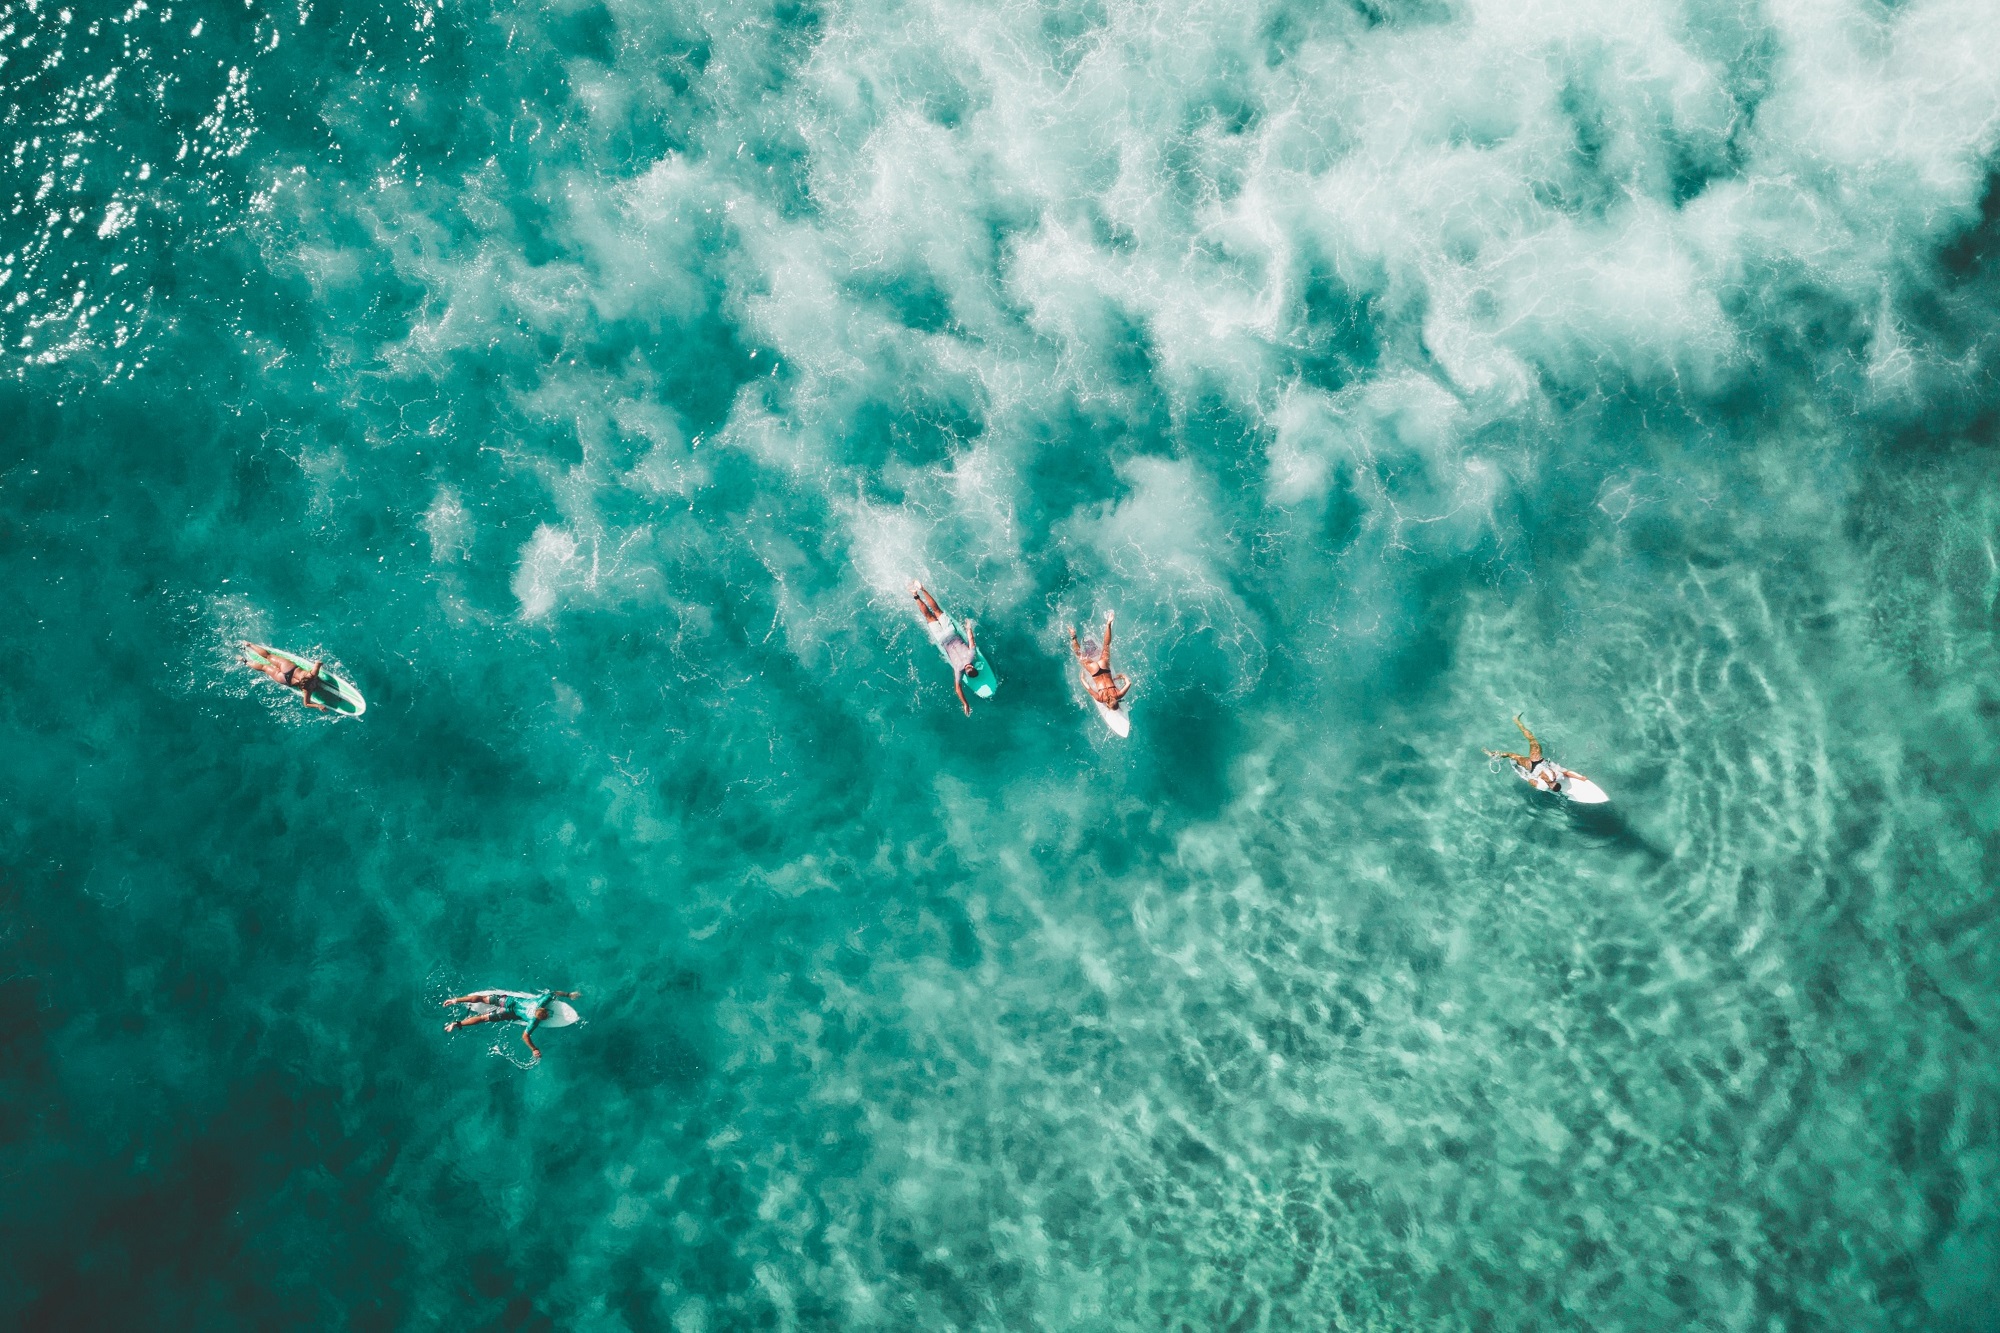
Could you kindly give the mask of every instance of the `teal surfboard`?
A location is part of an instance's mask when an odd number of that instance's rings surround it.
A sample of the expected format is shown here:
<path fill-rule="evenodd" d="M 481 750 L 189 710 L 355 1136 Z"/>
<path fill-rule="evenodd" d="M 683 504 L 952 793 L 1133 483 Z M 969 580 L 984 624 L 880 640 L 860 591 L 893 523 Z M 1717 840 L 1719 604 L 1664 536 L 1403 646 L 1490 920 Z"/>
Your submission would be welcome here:
<path fill-rule="evenodd" d="M 357 717 L 365 713 L 367 705 L 359 690 L 349 681 L 330 670 L 322 668 L 321 679 L 332 691 L 321 691 L 316 694 L 317 701 L 327 709 L 342 716 Z M 287 662 L 309 672 L 313 665 L 313 661 L 289 652 L 264 645 L 250 645 L 273 657 Z M 246 648 L 243 655 L 246 663 L 255 661 L 254 655 Z"/>
<path fill-rule="evenodd" d="M 997 677 L 974 641 L 967 640 L 974 645 L 973 672 L 965 677 L 965 686 L 975 696 L 984 699 L 993 698 L 997 687 Z M 952 617 L 940 606 L 939 620 L 933 624 L 926 621 L 926 633 L 949 663 L 949 657 L 944 652 L 943 643 L 953 636 L 965 637 Z"/>

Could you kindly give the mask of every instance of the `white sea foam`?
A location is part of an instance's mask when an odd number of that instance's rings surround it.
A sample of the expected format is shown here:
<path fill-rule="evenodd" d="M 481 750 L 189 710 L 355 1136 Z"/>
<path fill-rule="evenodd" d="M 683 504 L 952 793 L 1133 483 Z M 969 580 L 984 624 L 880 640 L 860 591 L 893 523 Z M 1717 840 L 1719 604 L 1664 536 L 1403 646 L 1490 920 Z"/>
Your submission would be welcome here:
<path fill-rule="evenodd" d="M 837 499 L 856 485 L 839 424 L 872 403 L 926 399 L 965 412 L 980 436 L 984 481 L 958 510 L 912 499 L 924 523 L 971 524 L 1030 456 L 1017 432 L 1069 404 L 1124 417 L 1150 387 L 1185 402 L 1218 393 L 1268 438 L 1271 498 L 1290 503 L 1322 491 L 1337 459 L 1360 458 L 1391 541 L 1451 513 L 1487 518 L 1506 471 L 1465 451 L 1471 432 L 1540 417 L 1545 383 L 1608 391 L 1628 382 L 1704 396 L 1748 371 L 1773 302 L 1800 281 L 1873 316 L 1878 384 L 1908 384 L 1892 318 L 1875 315 L 1906 272 L 1901 256 L 1967 219 L 2000 123 L 2000 76 L 1969 53 L 1997 20 L 1982 6 L 1933 3 L 1866 20 L 1855 6 L 1796 6 L 1716 25 L 1702 10 L 1525 4 L 1468 5 L 1456 21 L 1364 30 L 1332 15 L 1273 62 L 1254 22 L 1224 8 L 1108 9 L 1086 34 L 1054 46 L 1026 10 L 933 6 L 830 25 L 783 95 L 808 149 L 811 211 L 776 211 L 734 148 L 776 123 L 718 125 L 705 154 L 674 154 L 616 191 L 572 180 L 573 235 L 594 261 L 558 277 L 560 299 L 505 256 L 504 303 L 558 329 L 580 298 L 600 317 L 685 305 L 720 277 L 729 309 L 788 372 L 781 391 L 746 391 L 719 438 Z M 1320 390 L 1299 384 L 1294 348 L 1325 330 L 1306 303 L 1311 282 L 1332 282 L 1379 329 L 1380 352 L 1356 365 L 1379 389 Z M 625 478 L 595 473 L 590 482 L 689 497 L 707 480 L 669 449 Z M 717 48 L 728 78 L 763 58 L 728 33 Z M 913 292 L 942 324 L 911 327 Z M 1417 409 L 1421 381 L 1451 407 Z M 615 69 L 592 85 L 614 101 Z M 546 394 L 583 399 L 581 380 Z"/>
<path fill-rule="evenodd" d="M 587 580 L 580 544 L 574 536 L 560 527 L 545 524 L 538 527 L 533 536 L 523 547 L 512 586 L 524 618 L 534 619 L 546 616 L 556 606 L 559 594 L 565 588 Z"/>
<path fill-rule="evenodd" d="M 475 532 L 475 525 L 455 489 L 449 486 L 441 486 L 423 516 L 422 525 L 429 539 L 432 560 L 436 563 L 447 563 L 463 559 L 468 552 Z"/>

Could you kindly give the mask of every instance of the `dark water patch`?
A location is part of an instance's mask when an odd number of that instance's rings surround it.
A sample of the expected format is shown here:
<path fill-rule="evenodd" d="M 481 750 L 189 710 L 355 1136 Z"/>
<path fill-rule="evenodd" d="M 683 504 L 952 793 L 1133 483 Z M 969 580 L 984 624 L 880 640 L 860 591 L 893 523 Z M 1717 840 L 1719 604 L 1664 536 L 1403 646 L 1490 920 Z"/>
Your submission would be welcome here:
<path fill-rule="evenodd" d="M 849 285 L 863 299 L 878 301 L 905 327 L 924 333 L 950 332 L 954 325 L 949 296 L 933 276 L 925 271 L 899 273 L 864 273 Z"/>
<path fill-rule="evenodd" d="M 1099 0 L 1085 0 L 1085 3 L 1044 3 L 1040 5 L 1039 33 L 1048 51 L 1052 69 L 1058 77 L 1067 78 L 1072 76 L 1091 52 L 1099 35 L 1109 25 L 1109 11 Z"/>
<path fill-rule="evenodd" d="M 1459 15 L 1449 0 L 1352 0 L 1352 7 L 1370 27 L 1408 28 L 1449 23 Z"/>
<path fill-rule="evenodd" d="M 2000 170 L 1989 170 L 1981 196 L 1977 220 L 1963 230 L 1940 254 L 1939 261 L 1949 276 L 1963 281 L 1986 271 L 1991 260 L 2000 253 Z"/>
<path fill-rule="evenodd" d="M 1373 292 L 1354 288 L 1330 266 L 1318 264 L 1306 272 L 1299 297 L 1302 327 L 1293 342 L 1299 372 L 1306 382 L 1332 394 L 1371 371 L 1381 357 L 1380 330 L 1385 323 Z"/>
<path fill-rule="evenodd" d="M 607 6 L 601 3 L 585 3 L 559 7 L 550 14 L 546 32 L 551 43 L 564 55 L 609 64 L 615 59 L 619 42 L 619 27 L 615 17 Z"/>

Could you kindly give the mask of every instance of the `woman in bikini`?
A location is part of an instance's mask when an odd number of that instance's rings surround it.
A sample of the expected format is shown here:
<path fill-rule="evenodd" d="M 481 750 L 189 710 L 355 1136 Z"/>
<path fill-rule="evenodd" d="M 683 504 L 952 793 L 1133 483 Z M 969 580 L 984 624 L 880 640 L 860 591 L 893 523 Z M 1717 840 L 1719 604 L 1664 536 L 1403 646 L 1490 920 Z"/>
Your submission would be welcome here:
<path fill-rule="evenodd" d="M 1091 697 L 1109 709 L 1116 710 L 1130 687 L 1130 680 L 1121 674 L 1114 675 L 1110 662 L 1114 613 L 1107 614 L 1102 648 L 1095 655 L 1081 645 L 1074 624 L 1070 632 L 1073 651 L 1078 661 L 1084 685 Z"/>
<path fill-rule="evenodd" d="M 1508 759 L 1515 765 L 1520 775 L 1538 789 L 1550 792 L 1561 792 L 1564 779 L 1588 780 L 1580 774 L 1557 765 L 1544 757 L 1538 740 L 1517 715 L 1514 721 L 1529 743 L 1529 752 L 1527 756 L 1501 751 L 1484 751 L 1488 756 Z"/>
<path fill-rule="evenodd" d="M 323 661 L 315 661 L 310 671 L 277 656 L 261 646 L 245 641 L 240 645 L 248 656 L 245 665 L 284 686 L 299 691 L 306 707 L 331 711 L 328 705 L 319 702 L 313 697 L 321 692 L 332 698 L 335 693 L 332 686 L 322 678 Z"/>

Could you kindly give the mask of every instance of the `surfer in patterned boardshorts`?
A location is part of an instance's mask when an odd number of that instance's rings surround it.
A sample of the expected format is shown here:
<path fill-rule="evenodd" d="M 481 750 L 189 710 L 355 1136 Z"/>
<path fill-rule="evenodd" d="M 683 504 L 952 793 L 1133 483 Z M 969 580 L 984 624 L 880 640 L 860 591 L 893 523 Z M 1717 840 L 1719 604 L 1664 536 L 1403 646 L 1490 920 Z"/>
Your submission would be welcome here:
<path fill-rule="evenodd" d="M 954 689 L 966 715 L 970 717 L 971 709 L 963 688 L 963 681 L 978 675 L 973 622 L 967 621 L 964 636 L 946 627 L 941 609 L 933 596 L 918 582 L 912 581 L 911 590 L 924 621 L 927 637 L 943 651 L 954 670 Z"/>
<path fill-rule="evenodd" d="M 547 1003 L 553 996 L 568 999 L 580 998 L 579 992 L 546 991 L 531 995 L 501 990 L 475 992 L 445 1000 L 442 1006 L 466 1005 L 475 1011 L 470 1016 L 448 1022 L 443 1030 L 448 1034 L 466 1027 L 492 1022 L 519 1022 L 525 1024 L 521 1036 L 537 1061 L 542 1053 L 532 1040 L 532 1032 L 543 1022 L 551 1018 L 552 1012 Z"/>

